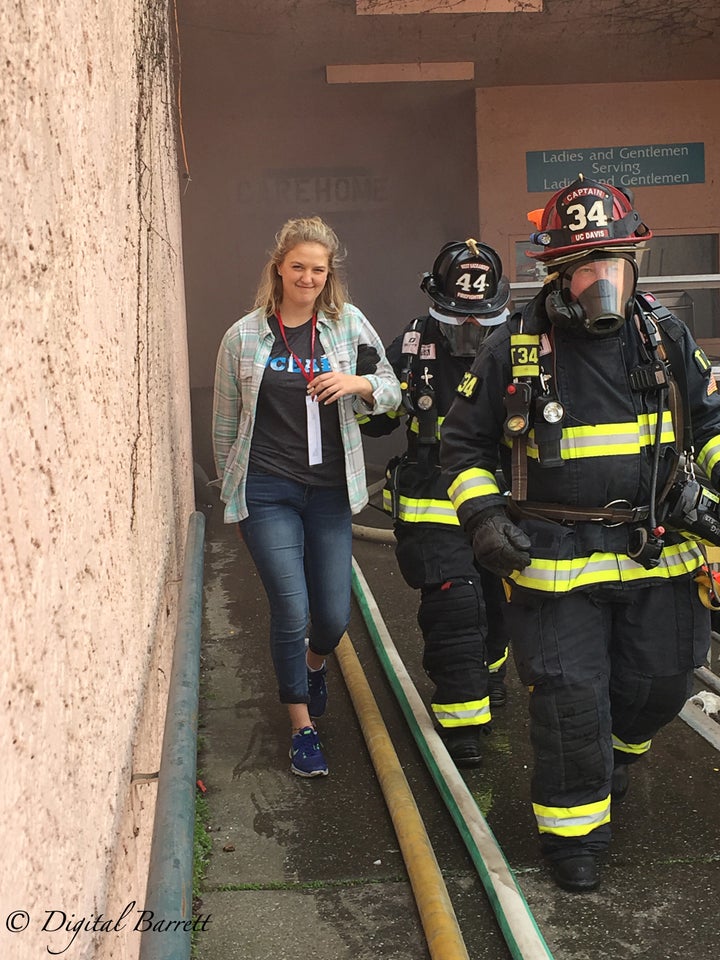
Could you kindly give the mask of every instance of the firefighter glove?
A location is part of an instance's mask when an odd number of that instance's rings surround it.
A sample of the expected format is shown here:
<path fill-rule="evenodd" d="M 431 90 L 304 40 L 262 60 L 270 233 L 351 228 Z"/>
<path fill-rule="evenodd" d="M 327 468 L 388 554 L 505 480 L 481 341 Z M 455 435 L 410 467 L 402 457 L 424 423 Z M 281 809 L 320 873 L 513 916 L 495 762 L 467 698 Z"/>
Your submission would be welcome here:
<path fill-rule="evenodd" d="M 527 535 L 508 518 L 504 510 L 486 512 L 472 530 L 472 546 L 477 563 L 499 577 L 507 577 L 512 571 L 524 569 L 529 563 L 531 542 Z"/>

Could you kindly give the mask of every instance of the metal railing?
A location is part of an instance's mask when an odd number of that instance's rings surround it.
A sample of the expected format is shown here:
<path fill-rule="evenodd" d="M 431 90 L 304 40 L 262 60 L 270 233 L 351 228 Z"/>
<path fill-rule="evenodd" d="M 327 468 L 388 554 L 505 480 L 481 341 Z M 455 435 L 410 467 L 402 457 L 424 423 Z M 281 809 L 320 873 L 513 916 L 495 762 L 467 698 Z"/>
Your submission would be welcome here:
<path fill-rule="evenodd" d="M 203 557 L 205 518 L 201 512 L 193 512 L 189 519 L 172 665 L 165 722 L 152 841 L 140 952 L 140 960 L 188 960 L 191 951 L 194 830 L 197 769 L 196 768 L 203 574 Z"/>
<path fill-rule="evenodd" d="M 642 290 L 649 290 L 653 292 L 699 289 L 720 289 L 720 274 L 706 274 L 704 275 L 650 276 L 638 278 L 638 288 Z M 530 298 L 542 288 L 542 280 L 528 282 L 516 282 L 510 283 L 511 295 L 516 299 Z"/>

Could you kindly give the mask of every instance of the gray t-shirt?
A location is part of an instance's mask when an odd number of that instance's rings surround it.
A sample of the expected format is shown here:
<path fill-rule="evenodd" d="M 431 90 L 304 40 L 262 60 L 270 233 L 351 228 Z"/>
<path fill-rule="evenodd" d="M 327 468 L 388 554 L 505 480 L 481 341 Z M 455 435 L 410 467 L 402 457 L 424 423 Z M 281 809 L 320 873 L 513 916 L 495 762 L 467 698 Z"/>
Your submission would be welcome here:
<path fill-rule="evenodd" d="M 311 466 L 308 461 L 308 446 L 306 400 L 307 380 L 283 341 L 277 319 L 273 316 L 267 320 L 275 338 L 260 387 L 250 453 L 249 465 L 271 474 L 288 477 L 301 483 L 325 486 L 345 485 L 344 451 L 340 431 L 337 402 L 327 405 L 319 403 L 322 449 L 322 462 Z M 311 355 L 315 374 L 329 371 L 330 367 L 317 332 L 313 352 L 312 347 L 312 323 L 309 319 L 304 325 L 284 329 L 289 348 L 301 362 L 305 371 L 309 371 Z"/>

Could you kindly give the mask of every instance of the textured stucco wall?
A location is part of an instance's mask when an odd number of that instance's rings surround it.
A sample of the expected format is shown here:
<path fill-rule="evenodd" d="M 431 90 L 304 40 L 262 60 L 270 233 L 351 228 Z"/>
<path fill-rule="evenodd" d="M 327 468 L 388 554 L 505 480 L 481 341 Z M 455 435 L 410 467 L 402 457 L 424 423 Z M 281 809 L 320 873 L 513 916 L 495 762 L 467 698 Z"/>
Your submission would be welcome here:
<path fill-rule="evenodd" d="M 167 0 L 116 0 L 111 4 L 82 0 L 17 0 L 0 8 L 0 152 L 2 156 L 0 239 L 2 318 L 0 342 L 0 742 L 0 824 L 3 867 L 0 877 L 0 955 L 21 960 L 56 954 L 77 958 L 135 957 L 140 944 L 129 918 L 120 930 L 91 932 L 97 916 L 115 919 L 133 899 L 142 908 L 156 785 L 137 777 L 158 770 L 183 552 L 192 496 L 186 331 L 171 63 L 175 38 Z M 26 931 L 10 932 L 6 918 L 17 909 L 30 914 Z"/>

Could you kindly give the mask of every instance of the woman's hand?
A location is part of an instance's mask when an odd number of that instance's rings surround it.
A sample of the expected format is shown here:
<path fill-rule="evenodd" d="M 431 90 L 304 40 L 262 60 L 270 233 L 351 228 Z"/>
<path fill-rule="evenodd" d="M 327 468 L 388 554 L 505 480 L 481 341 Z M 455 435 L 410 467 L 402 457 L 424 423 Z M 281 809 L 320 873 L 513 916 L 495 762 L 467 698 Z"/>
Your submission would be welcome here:
<path fill-rule="evenodd" d="M 327 372 L 314 377 L 308 385 L 307 390 L 308 395 L 325 404 L 333 403 L 343 396 L 355 395 L 359 396 L 368 404 L 373 405 L 373 398 L 372 385 L 366 377 L 336 372 Z"/>

